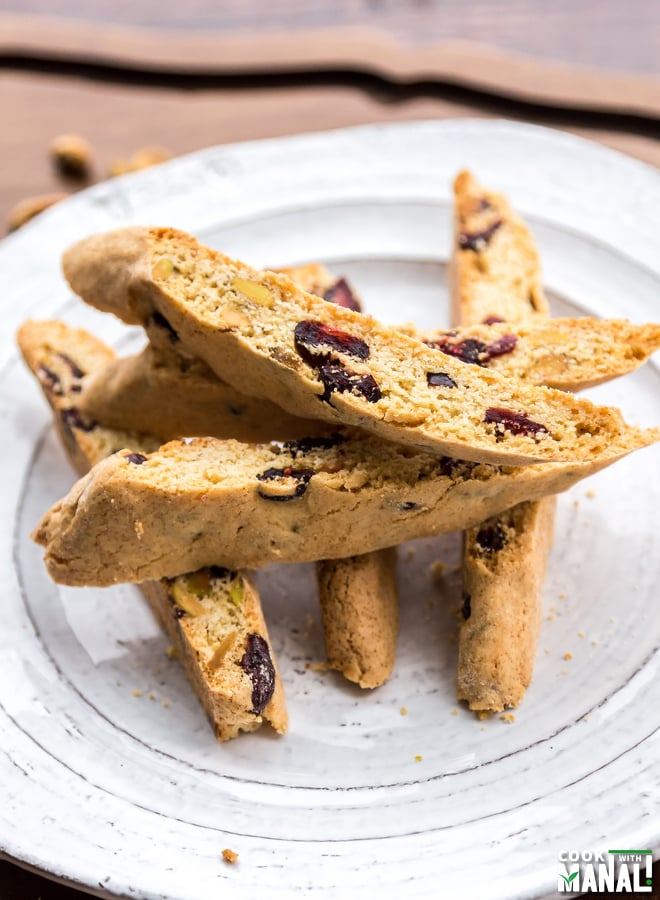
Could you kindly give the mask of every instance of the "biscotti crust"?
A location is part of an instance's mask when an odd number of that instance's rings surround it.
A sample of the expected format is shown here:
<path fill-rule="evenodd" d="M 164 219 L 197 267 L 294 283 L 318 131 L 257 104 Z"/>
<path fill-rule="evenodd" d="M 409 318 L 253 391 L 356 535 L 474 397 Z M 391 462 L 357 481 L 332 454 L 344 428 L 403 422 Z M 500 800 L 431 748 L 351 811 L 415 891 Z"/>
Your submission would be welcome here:
<path fill-rule="evenodd" d="M 123 451 L 100 463 L 43 517 L 32 537 L 47 548 L 45 558 L 51 576 L 60 583 L 97 585 L 168 577 L 216 563 L 231 569 L 258 567 L 274 561 L 300 562 L 349 556 L 396 545 L 411 539 L 468 527 L 518 502 L 565 490 L 577 481 L 659 436 L 645 432 L 631 432 L 624 443 L 610 446 L 609 457 L 588 463 L 567 463 L 522 467 L 498 467 L 439 458 L 371 437 L 339 435 L 331 443 L 318 438 L 305 445 L 250 445 L 204 438 L 167 444 L 137 464 Z"/>
<path fill-rule="evenodd" d="M 169 229 L 126 229 L 127 265 L 132 274 L 127 287 L 126 272 L 117 277 L 122 290 L 111 289 L 102 299 L 89 285 L 93 277 L 103 282 L 116 276 L 116 251 L 107 268 L 102 260 L 107 234 L 88 239 L 66 252 L 63 266 L 73 288 L 87 300 L 128 320 L 147 324 L 155 315 L 163 317 L 189 352 L 205 361 L 218 376 L 251 395 L 263 396 L 294 414 L 362 427 L 385 438 L 461 458 L 515 464 L 564 459 L 592 459 L 607 451 L 608 443 L 621 437 L 626 429 L 619 412 L 553 390 L 520 385 L 492 372 L 466 365 L 351 310 L 337 307 L 302 291 L 283 275 L 257 271 L 198 244 L 192 237 Z M 109 240 L 114 251 L 123 239 L 115 232 Z"/>

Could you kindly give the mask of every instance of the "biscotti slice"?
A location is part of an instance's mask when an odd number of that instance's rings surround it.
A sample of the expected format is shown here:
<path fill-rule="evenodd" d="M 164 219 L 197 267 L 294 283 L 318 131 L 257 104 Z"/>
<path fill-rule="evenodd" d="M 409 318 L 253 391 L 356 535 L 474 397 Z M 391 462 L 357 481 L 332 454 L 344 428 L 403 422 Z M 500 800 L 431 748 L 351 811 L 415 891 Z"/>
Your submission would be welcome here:
<path fill-rule="evenodd" d="M 467 170 L 456 176 L 454 184 L 455 208 L 455 237 L 450 269 L 453 322 L 463 324 L 486 323 L 495 321 L 524 322 L 549 315 L 549 307 L 543 291 L 538 251 L 527 226 L 512 209 L 506 197 L 483 188 Z"/>
<path fill-rule="evenodd" d="M 328 667 L 339 671 L 349 680 L 365 688 L 374 688 L 384 684 L 391 674 L 394 665 L 399 622 L 398 599 L 396 581 L 396 548 L 386 549 L 350 558 L 321 561 L 316 566 Z"/>
<path fill-rule="evenodd" d="M 475 461 L 516 464 L 540 461 L 596 459 L 607 454 L 609 445 L 625 438 L 626 427 L 619 413 L 550 389 L 528 386 L 475 366 L 468 366 L 366 316 L 301 291 L 286 276 L 257 271 L 205 247 L 186 234 L 169 229 L 129 228 L 90 238 L 67 251 L 63 267 L 73 289 L 94 306 L 114 312 L 127 321 L 148 325 L 155 317 L 163 317 L 187 351 L 204 360 L 218 376 L 248 394 L 262 396 L 297 415 L 360 426 L 390 440 Z"/>
<path fill-rule="evenodd" d="M 630 431 L 592 462 L 550 464 L 522 467 L 502 467 L 443 458 L 365 435 L 318 438 L 284 444 L 252 445 L 203 437 L 167 444 L 145 458 L 135 459 L 131 451 L 121 451 L 99 464 L 44 516 L 32 537 L 46 548 L 46 563 L 53 580 L 71 585 L 101 585 L 168 577 L 216 563 L 230 569 L 261 566 L 274 561 L 299 562 L 352 556 L 418 538 L 468 527 L 518 502 L 561 491 L 631 451 L 660 439 L 660 431 Z"/>
<path fill-rule="evenodd" d="M 468 702 L 469 708 L 478 711 L 498 711 L 519 705 L 532 678 L 542 614 L 541 598 L 547 558 L 552 542 L 555 498 L 547 498 L 543 501 L 521 504 L 466 532 L 463 577 L 462 625 L 460 631 L 457 688 L 457 698 Z"/>
<path fill-rule="evenodd" d="M 543 578 L 553 535 L 556 497 L 547 497 L 537 501 L 522 503 L 464 534 L 462 623 L 460 629 L 456 696 L 477 711 L 496 711 L 519 704 L 531 679 L 541 619 Z M 455 237 L 452 259 L 452 310 L 455 323 L 466 324 L 483 321 L 485 308 L 490 309 L 488 319 L 503 318 L 544 328 L 549 308 L 543 292 L 539 257 L 526 224 L 512 213 L 505 198 L 485 193 L 467 172 L 455 180 Z M 482 205 L 498 207 L 502 215 L 505 240 L 489 249 L 477 245 L 472 252 L 463 246 L 466 229 L 478 230 L 478 218 Z M 575 353 L 562 353 L 555 347 L 556 331 L 549 333 L 545 348 L 532 352 L 533 363 L 539 362 L 546 373 L 567 371 L 561 363 L 574 358 Z M 603 365 L 602 358 L 619 354 L 596 352 L 593 366 L 598 371 Z"/>
<path fill-rule="evenodd" d="M 191 684 L 198 695 L 219 740 L 227 740 L 242 731 L 252 731 L 266 720 L 279 733 L 287 728 L 287 715 L 283 689 L 255 587 L 246 575 L 214 567 L 166 581 L 142 583 L 141 589 L 173 642 Z M 84 331 L 73 329 L 59 322 L 28 322 L 18 331 L 19 346 L 28 365 L 37 378 L 55 415 L 55 422 L 64 448 L 76 471 L 82 474 L 110 454 L 130 443 L 132 459 L 138 459 L 158 446 L 157 439 L 149 435 L 114 431 L 97 424 L 93 426 L 73 410 L 82 385 L 95 369 L 104 367 L 113 356 L 111 349 Z"/>

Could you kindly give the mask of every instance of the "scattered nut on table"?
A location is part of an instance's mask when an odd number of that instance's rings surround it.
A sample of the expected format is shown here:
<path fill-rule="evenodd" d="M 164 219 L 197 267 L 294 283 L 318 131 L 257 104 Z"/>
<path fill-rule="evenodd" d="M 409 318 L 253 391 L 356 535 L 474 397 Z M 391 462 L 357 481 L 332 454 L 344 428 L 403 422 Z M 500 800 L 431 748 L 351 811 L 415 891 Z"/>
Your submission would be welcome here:
<path fill-rule="evenodd" d="M 56 169 L 60 175 L 71 178 L 82 179 L 89 177 L 93 160 L 93 154 L 91 146 L 84 138 L 75 134 L 62 134 L 53 140 L 50 147 L 50 154 Z"/>
<path fill-rule="evenodd" d="M 14 231 L 21 227 L 34 217 L 48 208 L 67 198 L 69 195 L 65 193 L 51 193 L 30 197 L 18 202 L 9 212 L 7 222 L 9 232 Z"/>
<path fill-rule="evenodd" d="M 112 163 L 109 168 L 109 175 L 113 177 L 147 168 L 169 160 L 172 156 L 171 152 L 159 147 L 144 147 L 137 150 L 129 159 L 123 160 L 117 160 Z"/>

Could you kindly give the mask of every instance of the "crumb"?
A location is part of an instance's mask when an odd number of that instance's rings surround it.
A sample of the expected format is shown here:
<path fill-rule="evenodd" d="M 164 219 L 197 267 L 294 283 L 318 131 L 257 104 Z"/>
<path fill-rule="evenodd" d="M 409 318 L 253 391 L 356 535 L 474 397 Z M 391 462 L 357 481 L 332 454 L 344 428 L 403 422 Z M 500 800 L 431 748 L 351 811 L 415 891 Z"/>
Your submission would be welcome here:
<path fill-rule="evenodd" d="M 403 705 L 400 709 L 400 715 L 403 716 L 407 715 L 408 709 L 404 706 Z"/>
<path fill-rule="evenodd" d="M 154 694 L 151 692 L 147 695 L 149 700 L 152 701 L 153 701 L 156 699 Z"/>
<path fill-rule="evenodd" d="M 567 594 L 563 592 L 559 594 L 559 599 L 563 600 L 567 598 Z"/>
<path fill-rule="evenodd" d="M 555 612 L 556 611 L 556 607 L 553 605 L 554 606 L 550 606 L 550 608 L 549 608 L 551 612 Z"/>
<path fill-rule="evenodd" d="M 479 719 L 480 720 L 482 720 L 490 718 L 490 712 L 487 710 L 481 710 L 476 712 Z"/>
<path fill-rule="evenodd" d="M 505 713 L 500 716 L 500 720 L 508 724 L 512 724 L 515 720 L 515 716 L 513 714 L 509 713 Z"/>
<path fill-rule="evenodd" d="M 406 560 L 412 560 L 415 555 L 415 549 L 413 546 L 409 546 L 406 550 L 405 557 Z"/>
<path fill-rule="evenodd" d="M 564 669 L 565 670 L 561 670 L 560 674 L 563 675 L 567 675 L 568 673 L 568 671 Z"/>
<path fill-rule="evenodd" d="M 163 699 L 161 703 L 162 707 L 165 708 L 169 708 L 169 702 L 167 699 Z"/>
<path fill-rule="evenodd" d="M 436 583 L 440 582 L 443 578 L 446 570 L 446 565 L 440 560 L 435 560 L 430 566 L 430 573 L 432 581 Z"/>
<path fill-rule="evenodd" d="M 586 636 L 585 632 L 581 630 L 581 631 L 578 632 L 578 637 L 581 638 L 585 638 Z"/>
<path fill-rule="evenodd" d="M 310 669 L 311 665 L 312 664 L 308 661 L 306 661 L 304 665 L 304 667 L 306 670 Z"/>
<path fill-rule="evenodd" d="M 591 499 L 595 498 L 596 494 L 595 490 L 591 489 L 590 489 L 586 491 L 586 497 L 590 499 Z"/>
<path fill-rule="evenodd" d="M 322 673 L 326 672 L 330 670 L 330 665 L 326 662 L 318 662 L 310 665 L 313 672 L 318 673 Z"/>
<path fill-rule="evenodd" d="M 551 651 L 549 648 L 545 648 L 544 651 L 545 654 L 548 655 L 552 652 Z"/>
<path fill-rule="evenodd" d="M 416 755 L 414 759 L 415 759 L 416 762 L 421 762 L 423 759 L 424 758 L 420 755 Z"/>
<path fill-rule="evenodd" d="M 453 709 L 452 707 L 451 714 L 453 716 L 457 716 L 458 714 L 458 710 L 455 706 Z"/>
<path fill-rule="evenodd" d="M 133 689 L 132 694 L 132 696 L 138 698 L 142 696 L 142 691 L 138 689 Z"/>
<path fill-rule="evenodd" d="M 573 505 L 574 509 L 578 509 L 579 507 L 579 502 L 580 501 L 577 500 L 573 501 Z"/>
<path fill-rule="evenodd" d="M 176 648 L 172 645 L 169 645 L 166 650 L 166 654 L 169 659 L 171 659 L 176 658 L 177 654 Z"/>
<path fill-rule="evenodd" d="M 598 644 L 598 640 L 594 639 L 591 640 L 591 645 L 593 646 L 597 646 Z"/>
<path fill-rule="evenodd" d="M 567 652 L 563 654 L 563 659 L 569 661 L 567 660 L 571 660 L 573 657 L 572 653 L 568 652 Z"/>
<path fill-rule="evenodd" d="M 584 716 L 583 719 L 584 722 L 588 722 L 589 720 L 589 716 L 588 714 Z"/>
<path fill-rule="evenodd" d="M 480 728 L 480 731 L 485 731 L 487 730 L 487 726 L 486 725 L 482 725 Z"/>
<path fill-rule="evenodd" d="M 143 523 L 139 520 L 134 520 L 134 530 L 138 540 L 142 539 L 144 532 L 144 528 Z"/>
<path fill-rule="evenodd" d="M 552 613 L 547 616 L 547 620 L 550 621 L 554 621 L 555 619 L 554 613 L 553 615 Z"/>
<path fill-rule="evenodd" d="M 239 854 L 227 848 L 222 851 L 222 857 L 225 862 L 232 864 L 236 863 Z"/>

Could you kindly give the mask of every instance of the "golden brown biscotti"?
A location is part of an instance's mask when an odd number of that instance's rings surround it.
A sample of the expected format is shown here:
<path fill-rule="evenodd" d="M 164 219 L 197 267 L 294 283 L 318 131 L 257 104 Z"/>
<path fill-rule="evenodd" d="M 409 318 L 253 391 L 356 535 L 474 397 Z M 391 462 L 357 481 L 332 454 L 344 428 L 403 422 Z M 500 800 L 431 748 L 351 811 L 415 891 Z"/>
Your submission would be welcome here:
<path fill-rule="evenodd" d="M 374 688 L 384 684 L 391 674 L 394 664 L 399 623 L 398 598 L 396 580 L 396 548 L 386 549 L 350 558 L 322 561 L 317 564 L 317 578 L 323 622 L 326 653 L 329 667 L 338 670 L 349 680 L 365 688 Z"/>
<path fill-rule="evenodd" d="M 236 736 L 241 731 L 251 731 L 267 720 L 277 732 L 284 732 L 288 724 L 284 693 L 256 589 L 244 572 L 227 572 L 214 567 L 166 581 L 146 582 L 141 585 L 142 590 L 177 649 L 177 653 L 220 741 Z M 64 448 L 75 469 L 82 474 L 105 457 L 128 445 L 136 459 L 158 446 L 157 439 L 149 435 L 114 431 L 84 419 L 76 411 L 75 404 L 86 379 L 112 359 L 112 351 L 85 331 L 70 328 L 59 322 L 27 322 L 18 332 L 19 345 L 28 366 L 37 378 L 54 413 L 56 425 Z"/>
<path fill-rule="evenodd" d="M 483 188 L 468 171 L 462 171 L 454 180 L 455 214 L 455 237 L 450 269 L 452 304 L 452 321 L 461 324 L 487 323 L 492 321 L 523 322 L 535 319 L 540 314 L 545 317 L 549 315 L 549 307 L 543 291 L 538 251 L 528 227 L 512 209 L 506 197 Z"/>
<path fill-rule="evenodd" d="M 168 577 L 216 563 L 230 569 L 257 567 L 275 561 L 298 562 L 352 556 L 417 538 L 469 527 L 519 502 L 561 491 L 626 454 L 660 439 L 660 433 L 629 429 L 625 436 L 592 462 L 510 467 L 471 463 L 414 451 L 408 446 L 384 442 L 372 436 L 337 434 L 333 439 L 319 438 L 277 445 L 250 445 L 204 437 L 169 443 L 141 460 L 122 450 L 101 462 L 42 518 L 32 537 L 46 548 L 45 560 L 53 580 L 72 585 L 101 585 Z"/>
<path fill-rule="evenodd" d="M 386 439 L 453 456 L 492 463 L 521 464 L 537 461 L 592 460 L 607 454 L 609 445 L 625 439 L 626 427 L 619 412 L 549 389 L 525 385 L 476 366 L 468 366 L 364 315 L 328 303 L 299 289 L 286 276 L 257 271 L 199 244 L 194 238 L 171 229 L 129 228 L 91 237 L 66 251 L 63 269 L 74 290 L 96 307 L 114 312 L 126 321 L 147 324 L 156 317 L 163 317 L 187 351 L 205 361 L 220 377 L 252 396 L 263 396 L 296 415 L 362 427 Z"/>
<path fill-rule="evenodd" d="M 474 709 L 497 711 L 520 702 L 531 679 L 541 618 L 543 578 L 553 533 L 556 497 L 523 503 L 464 533 L 462 622 L 460 630 L 456 696 Z M 452 259 L 452 312 L 458 324 L 482 321 L 486 302 L 494 316 L 545 328 L 549 308 L 543 292 L 539 255 L 524 222 L 512 214 L 505 197 L 487 194 L 507 222 L 505 239 L 490 250 L 478 246 L 472 254 L 460 246 L 463 229 L 478 230 L 478 223 L 469 208 L 481 210 L 483 190 L 468 173 L 462 173 L 455 181 L 455 237 Z M 547 373 L 567 371 L 562 364 L 578 354 L 558 351 L 555 342 L 556 329 L 546 333 L 548 347 L 533 354 L 533 362 L 539 362 Z M 598 372 L 609 364 L 602 361 L 616 355 L 596 346 L 592 368 Z M 570 325 L 562 331 L 572 340 L 575 333 Z"/>
<path fill-rule="evenodd" d="M 457 698 L 468 702 L 470 709 L 481 711 L 498 711 L 519 705 L 532 678 L 542 614 L 541 598 L 547 557 L 552 541 L 555 497 L 540 502 L 520 504 L 468 531 L 464 553 L 462 623 L 460 630 L 457 688 Z"/>

